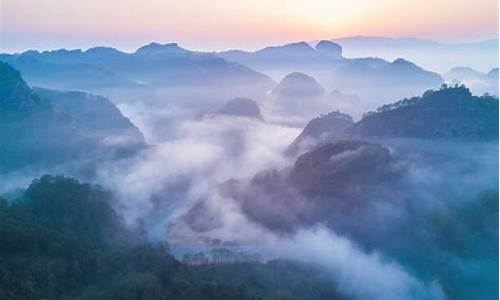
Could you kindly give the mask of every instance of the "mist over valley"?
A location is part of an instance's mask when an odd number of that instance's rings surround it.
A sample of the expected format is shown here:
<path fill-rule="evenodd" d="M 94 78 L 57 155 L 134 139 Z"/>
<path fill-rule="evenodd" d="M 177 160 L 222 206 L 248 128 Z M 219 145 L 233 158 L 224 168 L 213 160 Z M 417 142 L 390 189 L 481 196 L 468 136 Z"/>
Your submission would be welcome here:
<path fill-rule="evenodd" d="M 268 46 L 260 50 L 193 51 L 174 43 L 149 43 L 130 53 L 102 45 L 87 49 L 67 49 L 0 54 L 0 299 L 363 299 L 498 299 L 498 43 L 444 44 L 427 40 L 354 37 Z"/>

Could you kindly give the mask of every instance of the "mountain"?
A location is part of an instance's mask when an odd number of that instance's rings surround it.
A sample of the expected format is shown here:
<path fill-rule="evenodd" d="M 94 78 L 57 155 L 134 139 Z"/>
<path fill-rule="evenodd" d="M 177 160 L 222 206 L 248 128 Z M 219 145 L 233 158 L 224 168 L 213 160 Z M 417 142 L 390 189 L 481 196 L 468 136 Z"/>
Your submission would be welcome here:
<path fill-rule="evenodd" d="M 490 70 L 487 74 L 488 77 L 494 79 L 498 80 L 499 76 L 499 68 L 494 68 Z"/>
<path fill-rule="evenodd" d="M 457 62 L 470 66 L 475 69 L 486 70 L 498 65 L 498 39 L 487 40 L 478 42 L 460 43 L 442 43 L 426 39 L 406 38 L 371 37 L 361 36 L 354 36 L 331 39 L 343 47 L 345 56 L 350 57 L 357 57 L 374 56 L 383 58 L 387 60 L 393 60 L 399 57 L 404 57 L 426 68 L 443 73 L 455 66 Z"/>
<path fill-rule="evenodd" d="M 359 198 L 351 198 L 351 200 L 361 200 L 366 198 L 362 197 L 356 189 L 360 186 L 366 188 L 386 181 L 390 181 L 392 176 L 396 176 L 397 172 L 397 168 L 392 164 L 396 161 L 388 149 L 380 145 L 357 141 L 339 141 L 334 143 L 328 143 L 315 148 L 299 157 L 295 162 L 287 177 L 287 182 L 299 190 L 301 194 L 315 197 L 322 196 L 342 197 L 342 195 L 351 194 L 360 196 Z M 355 203 L 347 203 L 344 205 L 352 205 Z M 329 203 L 333 205 L 336 203 Z"/>
<path fill-rule="evenodd" d="M 134 77 L 149 84 L 190 85 L 225 84 L 257 86 L 268 89 L 273 85 L 272 81 L 264 75 L 256 72 L 247 67 L 237 63 L 229 62 L 210 53 L 195 52 L 184 49 L 174 43 L 164 44 L 152 43 L 141 47 L 135 52 L 131 56 L 136 60 L 140 67 L 135 67 L 133 72 L 129 72 L 129 76 Z"/>
<path fill-rule="evenodd" d="M 1 263 L 0 299 L 167 299 L 190 300 L 194 299 L 221 300 L 282 299 L 279 294 L 294 295 L 292 299 L 313 300 L 346 299 L 325 271 L 314 264 L 281 260 L 274 260 L 267 262 L 247 262 L 190 266 L 182 263 L 173 255 L 167 242 L 149 242 L 142 228 L 130 229 L 114 208 L 115 195 L 99 186 L 83 183 L 68 177 L 45 175 L 34 180 L 18 199 L 8 201 L 0 197 L 0 249 Z M 214 253 L 232 253 L 226 248 L 213 248 Z"/>
<path fill-rule="evenodd" d="M 161 44 L 153 42 L 149 44 L 142 46 L 136 50 L 134 54 L 139 56 L 148 57 L 154 57 L 161 58 L 167 56 L 171 57 L 176 55 L 181 56 L 189 54 L 189 51 L 180 47 L 177 43 L 173 43 Z"/>
<path fill-rule="evenodd" d="M 438 43 L 429 39 L 424 39 L 408 37 L 400 38 L 379 37 L 363 36 L 349 36 L 351 37 L 346 37 L 331 39 L 346 48 L 353 47 L 371 47 L 375 49 L 382 47 L 429 47 L 437 45 Z"/>
<path fill-rule="evenodd" d="M 363 59 L 349 59 L 338 65 L 331 72 L 326 85 L 345 93 L 355 94 L 359 96 L 362 101 L 362 107 L 364 110 L 373 109 L 372 106 L 378 106 L 392 99 L 405 97 L 409 95 L 415 95 L 420 94 L 426 90 L 439 87 L 443 82 L 443 78 L 438 74 L 424 69 L 405 59 L 398 58 L 391 62 L 378 59 L 368 58 Z M 345 111 L 352 114 L 356 114 L 356 111 Z"/>
<path fill-rule="evenodd" d="M 246 186 L 232 193 L 248 218 L 275 232 L 281 232 L 287 238 L 296 232 L 327 227 L 342 236 L 347 236 L 367 252 L 391 258 L 409 269 L 428 274 L 439 281 L 447 297 L 459 299 L 472 299 L 483 293 L 493 300 L 497 296 L 498 224 L 498 138 L 490 144 L 469 139 L 465 142 L 435 140 L 421 141 L 406 138 L 406 143 L 397 142 L 385 145 L 352 140 L 323 144 L 299 156 L 291 166 L 281 169 L 270 169 L 256 174 Z M 481 283 L 485 272 L 494 278 L 473 288 L 462 286 L 473 278 Z M 479 275 L 476 268 L 463 268 L 464 260 L 482 269 Z M 488 191 L 482 189 L 489 185 Z"/>
<path fill-rule="evenodd" d="M 312 119 L 286 150 L 287 155 L 295 155 L 303 153 L 321 145 L 345 139 L 346 140 L 357 139 L 362 140 L 376 137 L 395 138 L 414 138 L 434 140 L 439 139 L 461 139 L 494 141 L 498 136 L 498 98 L 490 96 L 473 96 L 469 90 L 463 86 L 444 87 L 439 90 L 431 90 L 418 97 L 406 99 L 379 107 L 376 112 L 367 112 L 359 122 L 354 122 L 349 115 L 338 112 L 332 112 Z"/>
<path fill-rule="evenodd" d="M 32 92 L 24 80 L 22 80 L 20 73 L 5 63 L 0 63 L 0 98 L 1 100 L 0 105 L 2 109 L 0 112 L 4 115 L 11 113 L 30 113 L 37 110 L 41 110 L 47 107 L 47 106 L 37 95 Z"/>
<path fill-rule="evenodd" d="M 438 87 L 444 82 L 439 74 L 426 70 L 407 60 L 399 58 L 395 59 L 391 62 L 380 58 L 376 58 L 372 53 L 364 56 L 346 58 L 342 48 L 339 44 L 324 40 L 317 43 L 314 48 L 305 42 L 301 42 L 266 48 L 254 52 L 236 51 L 230 51 L 215 53 L 220 57 L 247 65 L 254 69 L 265 73 L 276 79 L 295 72 L 304 73 L 314 77 L 323 86 L 328 90 L 337 90 L 346 93 L 358 95 L 362 101 L 363 110 L 371 109 L 391 99 L 404 97 L 408 95 L 419 94 L 428 89 Z M 346 111 L 352 114 L 358 114 L 354 111 Z"/>
<path fill-rule="evenodd" d="M 330 41 L 323 40 L 319 42 L 318 42 L 315 47 L 317 53 L 321 56 L 326 58 L 327 59 L 339 60 L 343 58 L 342 55 L 342 47 L 339 45 Z"/>
<path fill-rule="evenodd" d="M 272 115 L 281 116 L 282 120 L 280 122 L 294 126 L 302 126 L 311 118 L 326 110 L 333 110 L 333 105 L 324 96 L 326 91 L 318 82 L 315 78 L 306 74 L 298 72 L 294 72 L 286 75 L 274 89 L 268 94 L 268 98 L 263 105 L 267 105 L 268 110 L 272 111 Z"/>
<path fill-rule="evenodd" d="M 218 56 L 225 57 L 230 60 L 239 61 L 245 61 L 249 65 L 266 63 L 278 65 L 288 64 L 293 66 L 303 64 L 306 60 L 310 62 L 320 63 L 323 60 L 337 60 L 342 59 L 342 48 L 334 42 L 324 40 L 317 43 L 317 45 L 313 48 L 308 43 L 303 41 L 277 46 L 271 46 L 252 52 L 233 50 L 217 53 Z"/>
<path fill-rule="evenodd" d="M 498 95 L 498 68 L 494 68 L 487 73 L 483 73 L 472 68 L 463 66 L 461 67 L 455 67 L 445 74 L 444 76 L 447 81 L 456 84 L 464 84 L 470 88 L 473 93 L 478 94 L 482 94 L 487 93 L 493 95 Z"/>
<path fill-rule="evenodd" d="M 35 169 L 41 167 L 53 167 L 65 163 L 76 163 L 80 161 L 87 161 L 93 163 L 101 160 L 118 158 L 135 152 L 145 146 L 144 138 L 137 128 L 127 119 L 120 112 L 109 100 L 101 97 L 75 92 L 60 92 L 41 89 L 31 89 L 22 78 L 19 72 L 7 64 L 0 62 L 0 138 L 2 142 L 0 149 L 0 170 L 4 172 L 24 167 Z"/>
<path fill-rule="evenodd" d="M 236 116 L 247 117 L 256 119 L 263 120 L 260 109 L 256 101 L 248 98 L 234 98 L 229 101 L 220 109 L 216 113 L 216 114 Z"/>
<path fill-rule="evenodd" d="M 333 106 L 333 109 L 339 111 L 344 112 L 348 112 L 355 119 L 360 119 L 362 115 L 365 111 L 363 110 L 363 106 L 362 102 L 360 98 L 357 94 L 345 93 L 338 90 L 333 90 L 325 96 L 328 100 L 328 102 L 331 102 Z"/>
<path fill-rule="evenodd" d="M 321 141 L 327 141 L 329 142 L 340 139 L 346 136 L 345 130 L 354 124 L 353 119 L 349 115 L 338 112 L 330 112 L 330 113 L 314 118 L 308 123 L 300 134 L 286 150 L 287 154 L 292 155 L 305 152 L 311 148 L 321 143 Z"/>
<path fill-rule="evenodd" d="M 137 127 L 127 118 L 123 116 L 117 107 L 108 99 L 104 97 L 76 91 L 65 92 L 34 87 L 33 91 L 51 105 L 56 114 L 65 114 L 70 116 L 88 131 L 104 140 L 110 143 L 137 144 L 145 144 L 144 137 Z"/>
<path fill-rule="evenodd" d="M 233 50 L 216 53 L 217 56 L 233 61 L 239 62 L 251 66 L 259 66 L 265 64 L 278 65 L 294 65 L 301 62 L 305 59 L 309 59 L 315 55 L 315 50 L 307 42 L 297 42 L 279 46 L 272 46 L 261 49 L 254 52 L 250 52 L 238 50 Z"/>
<path fill-rule="evenodd" d="M 23 75 L 30 84 L 58 89 L 88 89 L 108 87 L 117 87 L 136 86 L 137 84 L 112 71 L 92 62 L 84 60 L 86 53 L 79 51 L 55 50 L 57 51 L 45 51 L 40 53 L 36 51 L 28 51 L 21 54 L 0 54 L 0 61 L 8 63 L 17 69 L 21 71 Z"/>
<path fill-rule="evenodd" d="M 302 41 L 300 42 L 292 43 L 281 46 L 273 46 L 267 47 L 261 50 L 255 51 L 259 55 L 267 55 L 271 54 L 275 55 L 278 54 L 292 57 L 296 57 L 305 56 L 310 54 L 314 52 L 314 49 L 307 43 Z"/>
<path fill-rule="evenodd" d="M 443 81 L 440 75 L 423 69 L 412 63 L 402 58 L 399 58 L 389 63 L 384 63 L 377 66 L 371 66 L 368 64 L 360 62 L 356 62 L 339 66 L 335 71 L 332 79 L 336 85 L 342 87 L 342 90 L 356 90 L 357 88 L 381 86 L 390 90 L 392 86 L 401 88 L 408 87 L 413 88 L 418 87 L 423 88 L 427 86 L 439 86 Z"/>
<path fill-rule="evenodd" d="M 237 50 L 233 50 L 222 52 L 217 52 L 214 54 L 230 61 L 237 62 L 269 75 L 276 80 L 283 77 L 287 74 L 294 72 L 300 72 L 314 75 L 316 77 L 339 62 L 343 60 L 342 53 L 342 48 L 338 45 L 329 41 L 320 41 L 314 48 L 306 42 L 302 41 L 278 46 L 271 46 L 253 52 Z"/>
<path fill-rule="evenodd" d="M 324 89 L 314 78 L 303 73 L 298 72 L 294 72 L 289 74 L 284 77 L 276 87 L 272 90 L 272 94 L 273 94 L 281 98 L 290 98 L 294 99 L 309 98 L 316 98 L 324 96 Z"/>
<path fill-rule="evenodd" d="M 306 59 L 311 62 L 320 63 L 325 60 L 331 60 L 333 61 L 342 59 L 342 48 L 337 44 L 330 41 L 324 40 L 319 42 L 318 42 L 314 48 L 306 42 L 302 41 L 278 46 L 271 46 L 252 52 L 237 50 L 232 50 L 216 53 L 216 55 L 235 61 L 245 61 L 249 65 L 267 63 L 277 65 L 289 64 L 292 65 L 298 65 L 303 64 Z"/>
<path fill-rule="evenodd" d="M 73 124 L 71 120 L 68 116 L 64 115 L 59 116 L 54 113 L 49 103 L 43 100 L 30 89 L 17 70 L 4 63 L 0 63 L 0 136 L 1 143 L 0 146 L 0 170 L 5 171 L 24 165 L 29 165 L 31 161 L 35 161 L 43 154 L 38 149 L 47 146 L 46 150 L 50 150 L 44 155 L 49 156 L 54 152 L 48 145 L 53 145 L 57 142 L 62 145 L 61 141 L 56 141 L 55 134 L 63 140 L 69 140 L 71 135 L 74 130 L 70 129 Z M 58 126 L 60 130 L 56 129 Z M 52 158 L 55 159 L 57 155 Z"/>
<path fill-rule="evenodd" d="M 356 69 L 356 66 L 360 71 L 369 70 L 375 70 L 383 72 L 377 75 L 387 76 L 393 71 L 399 74 L 393 74 L 394 77 L 402 75 L 401 72 L 407 72 L 403 75 L 408 75 L 412 76 L 413 72 L 420 73 L 423 69 L 408 61 L 400 58 L 396 59 L 391 63 L 376 57 L 372 54 L 366 55 L 359 58 L 347 58 L 343 57 L 343 50 L 340 44 L 324 40 L 317 43 L 315 49 L 305 42 L 300 42 L 288 44 L 281 46 L 269 47 L 253 52 L 249 52 L 234 50 L 216 53 L 219 56 L 229 60 L 239 62 L 266 73 L 274 74 L 273 70 L 281 70 L 281 72 L 299 72 L 315 74 L 321 74 L 321 79 L 325 75 L 324 72 L 333 72 L 340 77 L 342 74 L 338 67 Z M 439 77 L 439 75 L 432 73 L 435 76 Z"/>
<path fill-rule="evenodd" d="M 435 138 L 461 138 L 494 140 L 498 138 L 498 99 L 490 96 L 473 97 L 469 90 L 463 86 L 449 87 L 444 86 L 441 90 L 428 91 L 421 96 L 402 100 L 392 104 L 382 106 L 376 112 L 367 114 L 363 119 L 347 130 L 350 133 L 366 137 L 390 137 Z"/>
<path fill-rule="evenodd" d="M 380 145 L 357 141 L 346 141 L 342 140 L 332 143 L 327 143 L 317 147 L 299 156 L 291 167 L 280 170 L 266 170 L 259 173 L 254 176 L 247 187 L 234 195 L 242 201 L 242 209 L 245 214 L 257 222 L 273 230 L 280 231 L 292 231 L 298 228 L 333 219 L 340 214 L 348 215 L 360 213 L 362 207 L 369 206 L 369 202 L 378 197 L 380 192 L 384 191 L 382 185 L 394 183 L 401 171 L 397 166 L 397 160 L 391 154 L 388 149 Z"/>
<path fill-rule="evenodd" d="M 478 79 L 485 76 L 487 74 L 484 74 L 474 69 L 473 68 L 460 66 L 461 67 L 455 67 L 449 70 L 449 72 L 444 75 L 446 79 L 451 80 L 455 79 L 458 80 L 471 80 Z"/>
<path fill-rule="evenodd" d="M 125 53 L 109 47 L 98 47 L 89 49 L 85 51 L 79 50 L 30 51 L 19 54 L 0 54 L 0 60 L 7 62 L 21 71 L 31 85 L 43 86 L 50 88 L 79 89 L 90 89 L 110 87 L 139 87 L 143 85 L 157 86 L 170 85 L 184 85 L 193 86 L 218 84 L 247 85 L 254 88 L 269 89 L 275 84 L 268 77 L 240 64 L 229 62 L 212 54 L 191 51 L 180 47 L 174 43 L 164 44 L 152 43 L 141 47 L 133 53 Z"/>

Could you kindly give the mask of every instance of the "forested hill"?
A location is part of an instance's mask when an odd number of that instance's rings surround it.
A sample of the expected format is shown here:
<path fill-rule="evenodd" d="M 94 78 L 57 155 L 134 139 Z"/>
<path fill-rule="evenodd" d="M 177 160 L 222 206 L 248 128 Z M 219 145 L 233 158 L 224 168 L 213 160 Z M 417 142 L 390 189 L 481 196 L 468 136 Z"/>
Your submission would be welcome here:
<path fill-rule="evenodd" d="M 439 90 L 432 90 L 425 92 L 422 96 L 402 100 L 395 103 L 382 106 L 375 112 L 366 114 L 363 119 L 347 130 L 352 133 L 362 136 L 404 137 L 423 138 L 446 138 L 463 137 L 477 139 L 498 139 L 498 98 L 486 95 L 482 96 L 473 96 L 465 86 L 450 87 L 444 86 Z"/>
<path fill-rule="evenodd" d="M 189 267 L 181 263 L 172 256 L 166 243 L 150 243 L 146 241 L 142 230 L 126 228 L 118 214 L 112 209 L 113 195 L 99 187 L 81 183 L 74 179 L 63 177 L 44 176 L 33 181 L 20 199 L 8 201 L 0 197 L 0 299 L 176 299 L 180 300 L 207 299 L 222 300 L 321 299 L 342 299 L 321 272 L 312 272 L 311 266 L 283 261 L 276 261 L 265 264 L 259 263 Z M 248 270 L 242 275 L 241 268 Z"/>
<path fill-rule="evenodd" d="M 88 162 L 94 163 L 98 161 L 129 156 L 145 146 L 144 136 L 118 109 L 115 105 L 105 98 L 84 93 L 76 92 L 63 92 L 29 87 L 19 72 L 7 64 L 0 62 L 0 171 L 7 172 L 29 167 L 30 168 L 54 167 L 58 165 L 67 163 Z"/>

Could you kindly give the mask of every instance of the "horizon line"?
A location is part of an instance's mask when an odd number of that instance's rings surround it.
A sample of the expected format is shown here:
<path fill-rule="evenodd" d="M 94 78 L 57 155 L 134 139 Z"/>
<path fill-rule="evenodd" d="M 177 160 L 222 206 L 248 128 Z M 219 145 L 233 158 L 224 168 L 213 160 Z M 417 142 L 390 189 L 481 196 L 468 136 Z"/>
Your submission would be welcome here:
<path fill-rule="evenodd" d="M 132 54 L 140 48 L 149 44 L 156 43 L 161 45 L 172 44 L 176 44 L 181 48 L 194 52 L 203 52 L 207 53 L 231 51 L 232 50 L 251 52 L 259 51 L 268 47 L 277 47 L 295 43 L 304 42 L 311 45 L 323 40 L 330 41 L 355 38 L 378 39 L 403 40 L 417 40 L 437 43 L 438 44 L 451 46 L 456 45 L 483 43 L 493 41 L 499 42 L 499 36 L 479 40 L 457 41 L 448 42 L 436 39 L 410 36 L 402 36 L 396 37 L 392 36 L 364 35 L 349 35 L 347 36 L 340 36 L 327 39 L 318 39 L 302 40 L 275 42 L 271 42 L 265 46 L 250 48 L 240 47 L 212 49 L 194 49 L 188 46 L 184 47 L 181 43 L 174 41 L 164 41 L 154 40 L 147 42 L 138 42 L 133 44 L 139 44 L 133 48 L 129 48 L 117 45 L 120 43 L 101 44 L 97 43 L 93 46 L 59 47 L 60 46 L 43 48 L 25 48 L 22 50 L 6 51 L 0 48 L 0 53 L 13 55 L 20 54 L 30 51 L 35 51 L 40 53 L 63 50 L 72 51 L 80 50 L 84 52 L 90 49 L 102 47 L 105 48 L 111 48 L 124 53 Z"/>

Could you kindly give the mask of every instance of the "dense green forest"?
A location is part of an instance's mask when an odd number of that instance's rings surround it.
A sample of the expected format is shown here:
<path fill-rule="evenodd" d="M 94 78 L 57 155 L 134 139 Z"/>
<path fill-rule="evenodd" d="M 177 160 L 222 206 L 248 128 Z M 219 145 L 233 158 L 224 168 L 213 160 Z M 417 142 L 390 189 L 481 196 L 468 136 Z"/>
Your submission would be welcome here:
<path fill-rule="evenodd" d="M 18 200 L 0 199 L 0 299 L 241 299 L 340 299 L 326 276 L 309 265 L 284 261 L 274 261 L 267 263 L 249 263 L 244 266 L 240 264 L 189 267 L 181 263 L 169 253 L 169 246 L 165 243 L 150 243 L 144 237 L 144 231 L 139 229 L 131 230 L 125 227 L 120 217 L 111 207 L 113 195 L 99 187 L 81 183 L 74 179 L 60 176 L 44 176 L 34 181 Z"/>

